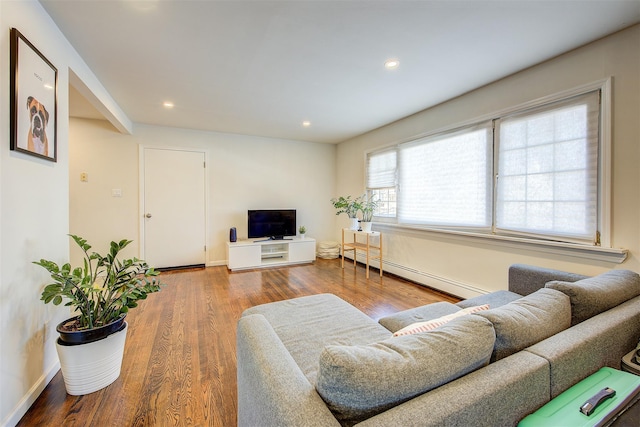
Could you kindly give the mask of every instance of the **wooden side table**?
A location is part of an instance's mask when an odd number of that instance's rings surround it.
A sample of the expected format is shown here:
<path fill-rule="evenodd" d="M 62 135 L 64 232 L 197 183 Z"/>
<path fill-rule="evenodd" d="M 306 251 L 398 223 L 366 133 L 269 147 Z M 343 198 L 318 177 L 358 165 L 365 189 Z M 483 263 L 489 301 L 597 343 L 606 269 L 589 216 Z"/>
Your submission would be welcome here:
<path fill-rule="evenodd" d="M 366 255 L 366 278 L 369 278 L 369 269 L 370 261 L 377 259 L 379 260 L 379 273 L 381 278 L 383 274 L 382 261 L 382 234 L 379 232 L 365 232 L 352 230 L 348 228 L 342 228 L 342 268 L 344 268 L 345 251 L 353 251 L 354 268 L 356 264 L 357 252 L 358 250 L 363 251 Z M 345 233 L 351 233 L 353 236 L 353 240 L 349 242 L 345 241 Z M 358 237 L 363 238 L 364 242 L 359 240 Z M 377 239 L 377 244 L 374 243 Z"/>

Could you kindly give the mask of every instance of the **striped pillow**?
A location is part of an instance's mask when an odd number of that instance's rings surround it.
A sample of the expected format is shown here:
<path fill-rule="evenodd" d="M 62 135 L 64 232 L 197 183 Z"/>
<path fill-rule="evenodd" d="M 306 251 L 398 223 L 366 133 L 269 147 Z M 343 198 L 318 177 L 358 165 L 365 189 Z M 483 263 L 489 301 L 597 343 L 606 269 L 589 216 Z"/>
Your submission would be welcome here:
<path fill-rule="evenodd" d="M 462 316 L 481 311 L 489 310 L 489 304 L 485 304 L 485 305 L 470 307 L 463 309 L 457 312 L 428 321 L 418 322 L 409 325 L 397 331 L 393 335 L 394 337 L 430 331 L 449 322 L 454 319 Z"/>

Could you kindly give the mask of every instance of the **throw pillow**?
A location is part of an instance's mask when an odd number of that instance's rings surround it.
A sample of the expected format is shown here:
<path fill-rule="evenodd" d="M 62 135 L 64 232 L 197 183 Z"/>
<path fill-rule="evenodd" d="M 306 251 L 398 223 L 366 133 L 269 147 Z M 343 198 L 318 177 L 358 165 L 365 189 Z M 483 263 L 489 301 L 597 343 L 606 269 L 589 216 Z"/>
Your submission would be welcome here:
<path fill-rule="evenodd" d="M 469 307 L 461 310 L 457 312 L 428 321 L 422 322 L 417 322 L 407 326 L 394 333 L 393 336 L 397 336 L 408 335 L 432 330 L 445 324 L 456 318 L 480 311 L 487 310 L 490 308 L 489 304 L 479 306 Z"/>
<path fill-rule="evenodd" d="M 457 312 L 462 309 L 458 306 L 452 303 L 442 301 L 421 306 L 399 312 L 393 314 L 379 319 L 379 323 L 391 332 L 395 332 L 413 323 L 420 322 L 424 322 Z"/>
<path fill-rule="evenodd" d="M 547 288 L 559 290 L 569 296 L 572 308 L 572 326 L 622 303 L 630 299 L 640 295 L 640 277 L 637 273 L 627 270 L 611 270 L 600 275 L 575 282 L 551 281 L 546 284 Z"/>
<path fill-rule="evenodd" d="M 485 319 L 473 316 L 464 316 L 430 332 L 391 338 L 374 344 L 353 346 L 331 345 L 325 347 L 321 354 L 316 389 L 342 425 L 352 425 L 427 391 L 460 377 L 487 364 L 491 355 L 495 340 L 495 334 L 491 323 Z"/>
<path fill-rule="evenodd" d="M 504 358 L 570 327 L 571 319 L 571 308 L 569 298 L 561 292 L 550 289 L 543 288 L 535 292 L 510 303 L 487 311 L 478 312 L 473 315 L 486 318 L 493 324 L 496 334 L 496 344 L 491 358 L 491 362 Z"/>

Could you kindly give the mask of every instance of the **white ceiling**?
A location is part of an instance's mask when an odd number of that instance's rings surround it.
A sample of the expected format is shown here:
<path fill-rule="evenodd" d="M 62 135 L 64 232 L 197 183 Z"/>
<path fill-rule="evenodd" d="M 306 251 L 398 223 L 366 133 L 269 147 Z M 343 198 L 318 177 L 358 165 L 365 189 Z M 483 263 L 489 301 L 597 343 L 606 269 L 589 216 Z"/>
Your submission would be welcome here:
<path fill-rule="evenodd" d="M 442 0 L 344 1 L 316 0 L 262 1 L 109 0 L 39 0 L 59 27 L 132 122 L 317 142 L 337 143 L 417 112 L 629 26 L 640 21 L 640 0 Z M 94 117 L 90 107 L 72 101 L 72 115 Z M 382 66 L 387 58 L 398 58 L 401 66 L 392 72 Z M 170 111 L 161 104 L 169 100 L 176 105 Z M 304 119 L 312 123 L 307 129 L 300 124 Z"/>

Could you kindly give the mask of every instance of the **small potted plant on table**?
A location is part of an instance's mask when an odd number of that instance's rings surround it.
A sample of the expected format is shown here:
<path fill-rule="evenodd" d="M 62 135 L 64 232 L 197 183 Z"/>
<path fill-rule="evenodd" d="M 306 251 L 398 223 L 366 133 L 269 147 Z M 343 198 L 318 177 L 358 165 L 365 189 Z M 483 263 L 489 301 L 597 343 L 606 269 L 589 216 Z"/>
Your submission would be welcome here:
<path fill-rule="evenodd" d="M 332 204 L 337 210 L 336 215 L 339 215 L 345 212 L 349 218 L 351 222 L 350 227 L 351 230 L 358 230 L 359 228 L 357 214 L 361 207 L 361 198 L 352 199 L 351 196 L 341 196 L 338 198 L 331 199 Z"/>
<path fill-rule="evenodd" d="M 159 291 L 162 284 L 156 277 L 159 273 L 138 258 L 119 260 L 118 255 L 131 241 L 111 242 L 109 252 L 104 256 L 95 252 L 89 253 L 91 246 L 81 237 L 70 235 L 84 253 L 84 266 L 73 269 L 68 262 L 60 267 L 54 262 L 42 259 L 34 263 L 43 267 L 50 273 L 53 283 L 46 285 L 41 296 L 42 301 L 59 305 L 66 300 L 65 306 L 73 307 L 77 315 L 60 323 L 56 328 L 60 336 L 56 344 L 67 393 L 73 395 L 87 394 L 108 386 L 119 377 L 127 329 L 125 317 L 129 309 L 136 307 L 138 300 L 146 299 L 148 294 Z"/>
<path fill-rule="evenodd" d="M 360 212 L 362 212 L 362 220 L 361 225 L 362 231 L 367 232 L 371 232 L 372 222 L 373 216 L 379 204 L 379 200 L 374 197 L 376 196 L 367 197 L 367 194 L 360 197 L 361 203 Z"/>

